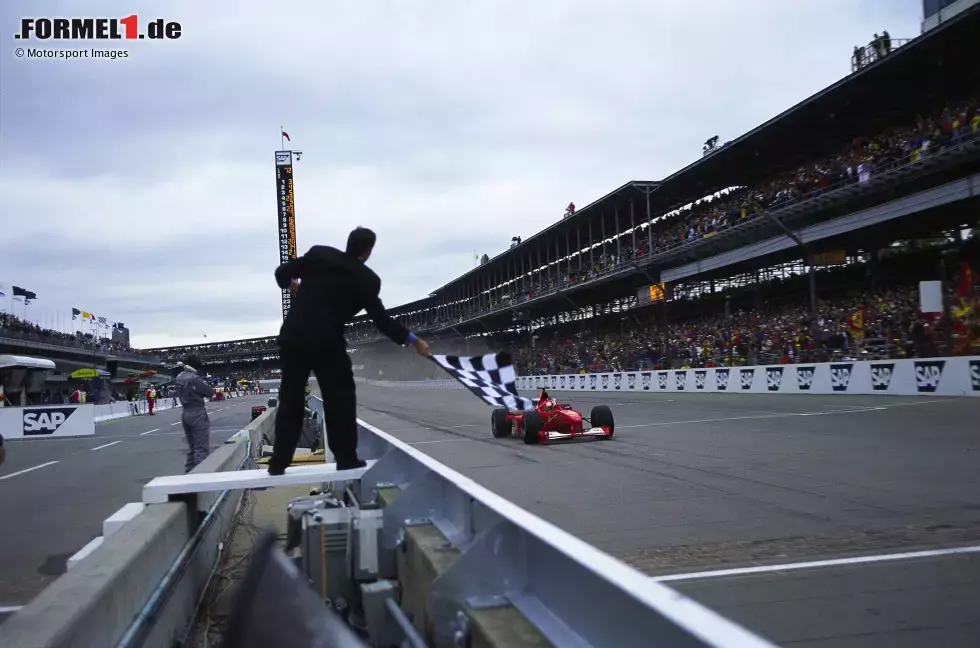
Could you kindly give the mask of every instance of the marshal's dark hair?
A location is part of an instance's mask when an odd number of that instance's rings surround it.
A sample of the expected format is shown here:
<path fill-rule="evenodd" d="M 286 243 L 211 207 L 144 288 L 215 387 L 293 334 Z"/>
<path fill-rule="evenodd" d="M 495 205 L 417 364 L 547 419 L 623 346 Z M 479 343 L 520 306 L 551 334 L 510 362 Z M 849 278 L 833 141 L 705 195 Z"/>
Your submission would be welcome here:
<path fill-rule="evenodd" d="M 349 234 L 345 251 L 355 257 L 360 257 L 365 253 L 374 247 L 377 238 L 375 233 L 371 230 L 363 227 L 358 227 Z"/>

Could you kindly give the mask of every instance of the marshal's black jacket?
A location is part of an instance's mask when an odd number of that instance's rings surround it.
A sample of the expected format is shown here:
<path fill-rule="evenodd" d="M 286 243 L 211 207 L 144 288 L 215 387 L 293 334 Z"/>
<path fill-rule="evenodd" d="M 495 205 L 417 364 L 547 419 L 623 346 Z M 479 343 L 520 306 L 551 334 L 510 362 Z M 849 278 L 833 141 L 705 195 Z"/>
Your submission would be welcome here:
<path fill-rule="evenodd" d="M 364 309 L 379 331 L 399 345 L 406 344 L 409 334 L 408 330 L 388 315 L 379 297 L 381 286 L 381 279 L 360 260 L 344 252 L 330 246 L 314 246 L 303 256 L 287 261 L 277 268 L 275 275 L 278 286 L 283 289 L 288 288 L 292 279 L 302 279 L 297 295 L 292 299 L 290 309 L 280 331 L 281 343 L 328 344 L 344 343 L 344 326 Z"/>

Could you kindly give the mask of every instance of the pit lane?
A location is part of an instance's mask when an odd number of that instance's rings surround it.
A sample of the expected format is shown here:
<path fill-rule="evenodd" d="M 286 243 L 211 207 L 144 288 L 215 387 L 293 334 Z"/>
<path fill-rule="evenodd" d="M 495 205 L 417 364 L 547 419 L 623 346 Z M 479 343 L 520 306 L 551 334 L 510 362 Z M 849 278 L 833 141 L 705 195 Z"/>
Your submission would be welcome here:
<path fill-rule="evenodd" d="M 976 457 L 980 401 L 972 399 L 721 394 L 641 394 L 555 393 L 585 413 L 596 403 L 610 404 L 616 417 L 616 434 L 609 440 L 526 446 L 518 439 L 493 440 L 489 430 L 489 408 L 463 391 L 389 388 L 358 384 L 360 416 L 535 513 L 654 576 L 688 573 L 702 576 L 668 583 L 781 645 L 832 646 L 974 645 L 980 630 L 980 554 L 956 554 L 880 562 L 836 564 L 818 568 L 707 576 L 713 570 L 980 545 L 980 476 Z"/>

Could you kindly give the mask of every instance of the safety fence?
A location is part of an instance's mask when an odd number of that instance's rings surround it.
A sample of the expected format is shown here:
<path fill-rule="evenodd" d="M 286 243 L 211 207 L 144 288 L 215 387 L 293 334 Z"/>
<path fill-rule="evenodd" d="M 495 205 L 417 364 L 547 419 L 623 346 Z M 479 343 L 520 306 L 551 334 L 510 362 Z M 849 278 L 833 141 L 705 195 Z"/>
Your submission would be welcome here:
<path fill-rule="evenodd" d="M 517 381 L 517 389 L 592 392 L 696 392 L 797 394 L 902 395 L 980 396 L 980 356 L 917 359 L 900 359 L 876 361 L 843 360 L 839 362 L 738 367 L 722 367 L 553 375 L 520 376 Z M 463 389 L 462 385 L 453 380 L 388 381 L 361 379 L 365 384 L 402 389 Z"/>

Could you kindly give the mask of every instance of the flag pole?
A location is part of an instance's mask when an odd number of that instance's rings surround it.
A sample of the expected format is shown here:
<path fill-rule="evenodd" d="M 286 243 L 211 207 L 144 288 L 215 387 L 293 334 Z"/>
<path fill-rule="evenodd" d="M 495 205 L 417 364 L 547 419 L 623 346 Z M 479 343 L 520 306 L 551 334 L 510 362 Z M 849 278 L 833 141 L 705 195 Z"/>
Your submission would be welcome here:
<path fill-rule="evenodd" d="M 284 130 L 282 124 L 280 128 L 281 136 L 281 149 L 279 150 L 285 150 L 284 137 L 283 132 L 284 134 Z"/>

